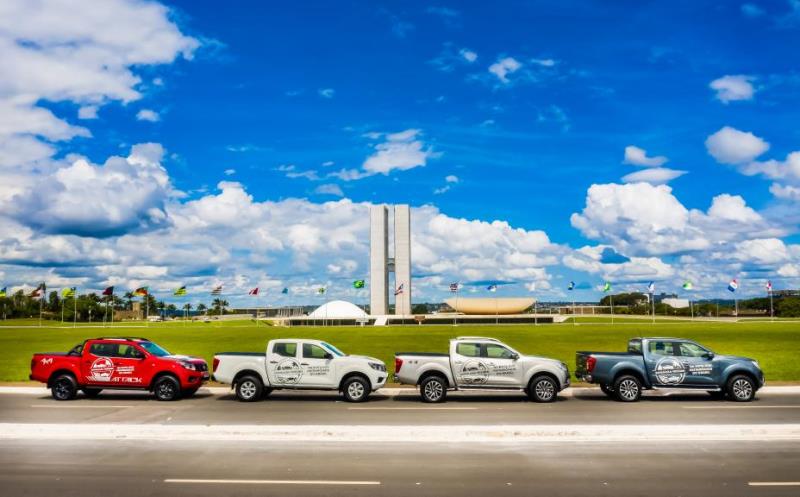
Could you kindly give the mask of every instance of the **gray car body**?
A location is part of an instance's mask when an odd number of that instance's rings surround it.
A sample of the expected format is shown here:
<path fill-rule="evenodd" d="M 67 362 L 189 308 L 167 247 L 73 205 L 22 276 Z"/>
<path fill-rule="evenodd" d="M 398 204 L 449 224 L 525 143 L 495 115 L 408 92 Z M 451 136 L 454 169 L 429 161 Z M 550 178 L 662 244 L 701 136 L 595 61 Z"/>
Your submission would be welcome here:
<path fill-rule="evenodd" d="M 691 340 L 676 338 L 651 337 L 630 339 L 628 352 L 622 353 L 591 352 L 583 351 L 576 353 L 576 378 L 590 383 L 612 385 L 616 379 L 625 374 L 633 374 L 640 379 L 644 388 L 670 388 L 716 390 L 724 389 L 729 379 L 735 374 L 747 374 L 754 379 L 757 389 L 765 384 L 764 376 L 756 360 L 750 358 L 715 354 L 709 349 Z M 689 344 L 706 350 L 710 353 L 702 357 L 651 353 L 651 342 L 658 346 L 658 342 L 674 344 L 675 350 L 680 350 L 680 344 Z M 596 358 L 596 362 L 593 370 L 589 373 L 586 363 L 589 356 Z"/>

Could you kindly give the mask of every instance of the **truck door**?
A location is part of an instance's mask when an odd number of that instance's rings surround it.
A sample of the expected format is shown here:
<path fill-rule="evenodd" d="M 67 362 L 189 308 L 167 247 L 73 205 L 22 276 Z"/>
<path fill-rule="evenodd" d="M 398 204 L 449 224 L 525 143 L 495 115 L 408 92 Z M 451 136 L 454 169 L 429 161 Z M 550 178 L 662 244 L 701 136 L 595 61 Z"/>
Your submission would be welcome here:
<path fill-rule="evenodd" d="M 488 385 L 494 387 L 515 387 L 519 386 L 519 366 L 516 357 L 519 358 L 514 352 L 502 344 L 488 343 L 482 344 L 482 356 L 486 362 L 489 368 L 489 376 Z"/>
<path fill-rule="evenodd" d="M 679 387 L 685 385 L 686 375 L 685 367 L 678 353 L 677 346 L 673 341 L 665 340 L 650 340 L 647 344 L 647 352 L 645 355 L 645 366 L 653 384 L 659 386 L 670 387 Z"/>
<path fill-rule="evenodd" d="M 714 371 L 715 364 L 710 351 L 693 342 L 678 342 L 678 348 L 680 358 L 684 365 L 686 372 L 685 384 L 691 386 L 716 386 L 715 378 L 718 376 L 718 371 Z"/>
<path fill-rule="evenodd" d="M 457 385 L 461 387 L 478 386 L 483 386 L 489 383 L 489 368 L 485 361 L 481 356 L 481 344 L 470 342 L 456 342 L 450 353 L 452 371 Z"/>
<path fill-rule="evenodd" d="M 335 370 L 333 366 L 333 356 L 329 352 L 318 345 L 311 343 L 302 343 L 302 347 L 300 364 L 303 373 L 299 385 L 303 387 L 330 388 L 334 388 Z"/>
<path fill-rule="evenodd" d="M 295 387 L 300 383 L 303 375 L 303 371 L 297 356 L 298 349 L 297 342 L 293 341 L 274 341 L 267 357 L 267 370 L 268 378 L 271 384 L 277 387 L 286 387 L 290 388 Z"/>
<path fill-rule="evenodd" d="M 84 356 L 82 366 L 82 372 L 87 385 L 110 387 L 114 386 L 125 387 L 138 387 L 145 384 L 142 374 L 143 355 L 140 350 L 138 357 L 129 357 L 132 353 L 128 349 L 131 345 L 119 342 L 112 342 L 93 342 Z"/>

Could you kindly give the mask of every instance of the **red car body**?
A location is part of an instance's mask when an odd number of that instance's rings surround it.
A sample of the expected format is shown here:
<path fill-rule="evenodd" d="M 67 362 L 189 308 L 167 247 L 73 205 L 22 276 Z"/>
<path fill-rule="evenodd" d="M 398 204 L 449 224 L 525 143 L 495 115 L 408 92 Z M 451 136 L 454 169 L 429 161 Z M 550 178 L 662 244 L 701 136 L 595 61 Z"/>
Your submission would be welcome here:
<path fill-rule="evenodd" d="M 97 338 L 87 340 L 65 353 L 35 353 L 32 358 L 30 379 L 44 383 L 53 390 L 53 397 L 59 400 L 68 400 L 75 397 L 76 391 L 81 390 L 88 396 L 94 396 L 102 389 L 134 389 L 154 391 L 159 400 L 172 400 L 192 394 L 209 379 L 207 362 L 201 358 L 172 355 L 152 342 L 142 338 Z"/>

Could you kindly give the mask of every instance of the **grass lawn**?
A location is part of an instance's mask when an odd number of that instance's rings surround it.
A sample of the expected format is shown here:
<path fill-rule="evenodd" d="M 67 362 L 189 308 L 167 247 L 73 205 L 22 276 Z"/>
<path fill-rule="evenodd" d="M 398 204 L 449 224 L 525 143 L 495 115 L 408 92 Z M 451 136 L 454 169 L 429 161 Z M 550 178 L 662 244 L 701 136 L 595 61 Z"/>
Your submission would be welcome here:
<path fill-rule="evenodd" d="M 44 323 L 54 326 L 38 328 L 38 320 L 0 321 L 0 381 L 27 381 L 33 352 L 64 351 L 85 339 L 100 336 L 142 336 L 155 341 L 173 353 L 202 356 L 210 362 L 215 352 L 234 351 L 262 351 L 270 338 L 310 338 L 327 340 L 347 353 L 374 356 L 386 362 L 389 369 L 393 371 L 393 354 L 398 351 L 419 351 L 446 352 L 449 339 L 457 335 L 488 336 L 502 340 L 523 353 L 547 356 L 562 360 L 573 369 L 575 350 L 625 351 L 628 338 L 635 336 L 671 336 L 693 339 L 721 354 L 740 355 L 759 359 L 768 381 L 800 381 L 800 321 L 722 323 L 661 320 L 655 325 L 646 320 L 618 320 L 615 324 L 597 319 L 595 323 L 581 322 L 577 327 L 572 324 L 522 325 L 397 326 L 383 327 L 310 327 L 284 328 L 244 321 L 225 323 L 158 323 L 114 326 L 114 328 L 60 327 L 60 323 Z"/>

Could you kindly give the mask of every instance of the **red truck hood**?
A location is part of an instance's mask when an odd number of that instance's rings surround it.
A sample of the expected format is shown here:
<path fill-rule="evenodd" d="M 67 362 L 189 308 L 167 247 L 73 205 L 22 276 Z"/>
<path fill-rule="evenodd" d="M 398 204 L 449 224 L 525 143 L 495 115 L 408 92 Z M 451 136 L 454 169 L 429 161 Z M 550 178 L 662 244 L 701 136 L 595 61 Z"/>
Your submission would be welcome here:
<path fill-rule="evenodd" d="M 183 355 L 170 355 L 162 357 L 165 359 L 169 359 L 177 361 L 187 361 L 193 363 L 201 363 L 205 364 L 207 362 L 203 359 L 198 357 Z"/>

